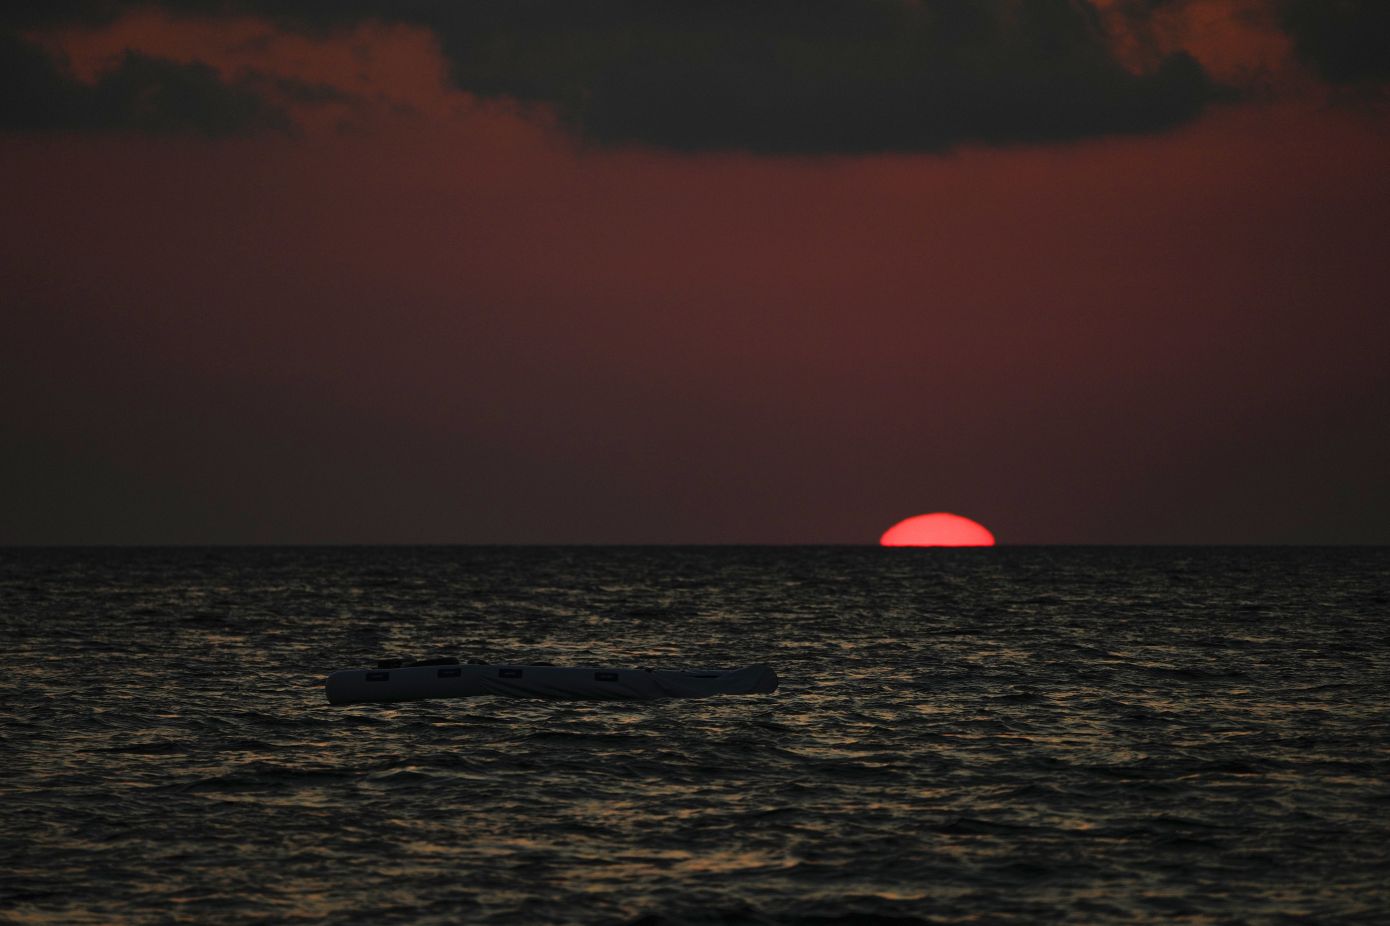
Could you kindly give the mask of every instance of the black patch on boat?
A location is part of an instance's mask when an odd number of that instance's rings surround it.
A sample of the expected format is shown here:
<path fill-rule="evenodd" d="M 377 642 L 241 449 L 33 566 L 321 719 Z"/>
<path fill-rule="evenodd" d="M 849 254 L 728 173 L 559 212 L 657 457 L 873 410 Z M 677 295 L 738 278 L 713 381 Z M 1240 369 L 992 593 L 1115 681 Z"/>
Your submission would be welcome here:
<path fill-rule="evenodd" d="M 389 681 L 390 676 L 390 672 L 367 672 L 365 681 L 370 682 L 382 682 Z"/>
<path fill-rule="evenodd" d="M 523 677 L 523 670 L 519 668 L 500 668 L 498 674 L 500 678 L 510 678 L 514 679 Z"/>
<path fill-rule="evenodd" d="M 442 678 L 455 678 L 461 676 L 461 668 L 457 667 L 451 668 L 442 668 L 437 671 L 437 677 Z"/>
<path fill-rule="evenodd" d="M 618 681 L 618 672 L 611 672 L 599 671 L 594 674 L 595 681 L 614 682 Z"/>

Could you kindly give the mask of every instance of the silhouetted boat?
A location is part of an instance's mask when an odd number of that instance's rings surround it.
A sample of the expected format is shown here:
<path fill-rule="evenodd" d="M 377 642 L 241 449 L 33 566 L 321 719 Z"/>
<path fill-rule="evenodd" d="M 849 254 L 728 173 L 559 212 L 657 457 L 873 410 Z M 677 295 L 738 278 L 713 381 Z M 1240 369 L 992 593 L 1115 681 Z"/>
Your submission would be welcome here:
<path fill-rule="evenodd" d="M 770 693 L 778 688 L 778 678 L 772 667 L 762 664 L 730 669 L 690 669 L 682 670 L 563 667 L 546 664 L 516 665 L 461 664 L 455 659 L 433 659 L 414 663 L 384 662 L 374 669 L 350 669 L 333 672 L 324 684 L 327 697 L 331 704 L 404 701 L 491 695 L 524 698 L 622 700 L 705 697 L 714 695 Z"/>

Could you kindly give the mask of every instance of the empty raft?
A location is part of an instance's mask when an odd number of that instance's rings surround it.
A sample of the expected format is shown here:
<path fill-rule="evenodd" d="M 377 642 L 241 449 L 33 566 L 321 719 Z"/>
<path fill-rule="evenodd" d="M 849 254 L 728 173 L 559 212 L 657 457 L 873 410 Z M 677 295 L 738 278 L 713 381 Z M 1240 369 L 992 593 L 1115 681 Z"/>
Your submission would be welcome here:
<path fill-rule="evenodd" d="M 490 695 L 523 698 L 620 700 L 705 697 L 715 695 L 769 693 L 778 689 L 778 678 L 772 667 L 761 664 L 731 669 L 697 669 L 677 670 L 521 665 L 442 664 L 434 663 L 371 669 L 350 669 L 333 672 L 325 683 L 326 696 L 331 704 L 391 702 Z"/>

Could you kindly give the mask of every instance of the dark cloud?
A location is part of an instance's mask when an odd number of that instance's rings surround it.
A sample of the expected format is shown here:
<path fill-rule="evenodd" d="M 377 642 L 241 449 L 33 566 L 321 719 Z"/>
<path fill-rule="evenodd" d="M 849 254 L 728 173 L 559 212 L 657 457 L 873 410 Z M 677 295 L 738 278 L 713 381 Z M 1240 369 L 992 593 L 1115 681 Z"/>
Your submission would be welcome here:
<path fill-rule="evenodd" d="M 288 130 L 292 125 L 287 115 L 246 83 L 225 83 L 214 69 L 202 63 L 181 63 L 129 51 L 94 83 L 80 81 L 42 48 L 15 35 L 0 33 L 0 130 L 131 130 L 150 133 L 189 133 L 218 137 L 265 129 Z"/>
<path fill-rule="evenodd" d="M 899 150 L 941 150 L 972 142 L 1003 145 L 1163 130 L 1194 118 L 1222 92 L 1193 58 L 1179 53 L 1163 59 L 1149 73 L 1135 74 L 1118 63 L 1097 10 L 1087 0 L 759 0 L 507 0 L 389 3 L 368 1 L 273 3 L 257 0 L 167 0 L 162 7 L 190 15 L 254 13 L 303 28 L 325 29 L 371 19 L 418 24 L 436 32 L 457 86 L 475 94 L 551 106 L 574 132 L 599 143 L 641 143 L 683 150 L 735 149 L 785 153 L 851 153 Z M 109 16 L 111 4 L 68 1 L 53 16 Z"/>
<path fill-rule="evenodd" d="M 1390 3 L 1385 0 L 1286 0 L 1283 22 L 1301 59 L 1313 66 L 1323 78 L 1332 83 L 1343 84 L 1390 81 Z"/>
<path fill-rule="evenodd" d="M 112 21 L 136 5 L 122 0 L 46 0 L 40 4 L 23 0 L 0 0 L 0 24 L 8 28 L 20 30 L 57 24 L 79 22 L 92 25 L 98 25 Z"/>
<path fill-rule="evenodd" d="M 246 83 L 259 87 L 264 86 L 271 94 L 295 103 L 310 106 L 319 106 L 337 103 L 347 104 L 356 102 L 358 97 L 330 84 L 315 82 L 308 82 L 293 78 L 270 75 L 256 70 L 247 75 Z"/>
<path fill-rule="evenodd" d="M 44 50 L 16 36 L 0 32 L 0 127 L 15 129 L 50 129 L 73 123 L 78 108 L 77 99 L 80 91 L 75 80 L 68 78 Z"/>
<path fill-rule="evenodd" d="M 434 23 L 458 85 L 478 93 L 553 103 L 566 123 L 599 142 L 639 142 L 686 150 L 731 149 L 792 153 L 940 150 L 968 142 L 1011 144 L 1160 130 L 1193 118 L 1219 93 L 1195 60 L 1181 54 L 1167 59 L 1151 74 L 1133 75 L 1115 60 L 1097 16 L 1088 4 L 1051 0 L 1028 2 L 843 2 L 839 0 L 703 4 L 606 2 L 577 5 L 555 1 L 496 7 L 485 19 L 457 10 Z"/>

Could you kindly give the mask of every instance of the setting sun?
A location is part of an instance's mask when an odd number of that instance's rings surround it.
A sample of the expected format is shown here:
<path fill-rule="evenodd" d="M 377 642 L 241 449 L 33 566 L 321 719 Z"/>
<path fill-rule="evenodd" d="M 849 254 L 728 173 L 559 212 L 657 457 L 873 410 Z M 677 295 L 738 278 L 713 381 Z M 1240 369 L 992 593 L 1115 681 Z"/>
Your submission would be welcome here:
<path fill-rule="evenodd" d="M 911 546 L 915 547 L 932 546 L 993 546 L 996 542 L 992 533 L 982 525 L 968 518 L 945 512 L 937 512 L 907 518 L 890 527 L 880 538 L 880 545 L 894 547 Z"/>

